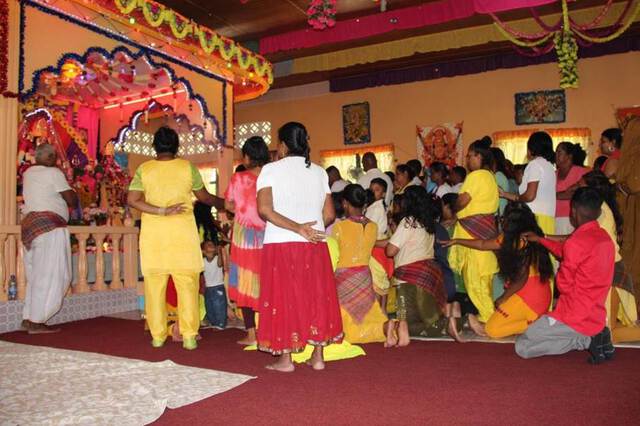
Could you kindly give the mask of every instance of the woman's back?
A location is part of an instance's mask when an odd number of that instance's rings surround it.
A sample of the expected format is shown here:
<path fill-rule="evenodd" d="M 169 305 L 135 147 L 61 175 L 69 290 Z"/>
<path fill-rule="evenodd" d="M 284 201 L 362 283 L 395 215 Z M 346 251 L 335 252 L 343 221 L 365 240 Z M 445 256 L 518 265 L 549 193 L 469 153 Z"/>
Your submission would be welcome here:
<path fill-rule="evenodd" d="M 333 235 L 337 241 L 339 246 L 339 258 L 337 267 L 340 268 L 369 265 L 371 254 L 377 238 L 377 225 L 373 222 L 361 223 L 353 220 L 347 219 L 336 224 L 333 229 Z"/>
<path fill-rule="evenodd" d="M 527 203 L 534 214 L 540 214 L 552 217 L 555 217 L 556 205 L 556 174 L 553 164 L 541 157 L 537 157 L 528 163 L 525 169 L 522 182 L 519 188 L 520 194 L 524 194 L 530 182 L 538 182 L 538 187 L 537 192 L 533 201 Z"/>
<path fill-rule="evenodd" d="M 296 156 L 290 156 L 264 166 L 257 181 L 257 190 L 270 187 L 272 192 L 273 207 L 276 212 L 298 223 L 316 222 L 312 227 L 320 231 L 325 231 L 322 212 L 326 196 L 331 193 L 328 184 L 328 177 L 324 169 L 313 163 L 307 168 L 304 157 Z M 279 227 L 270 222 L 266 224 L 264 243 L 297 242 L 308 242 L 302 236 L 293 232 Z"/>
<path fill-rule="evenodd" d="M 480 214 L 493 214 L 498 210 L 499 202 L 499 195 L 497 183 L 493 173 L 484 169 L 479 169 L 468 174 L 460 190 L 460 193 L 467 193 L 471 196 L 471 200 L 468 205 L 457 213 L 458 218 L 463 218 L 469 216 Z"/>
<path fill-rule="evenodd" d="M 232 177 L 228 187 L 225 193 L 225 199 L 235 202 L 235 220 L 242 225 L 260 229 L 264 229 L 265 223 L 260 217 L 257 210 L 256 187 L 257 177 L 252 171 L 236 172 Z"/>
<path fill-rule="evenodd" d="M 151 160 L 144 163 L 137 169 L 134 182 L 138 181 L 143 186 L 139 189 L 144 192 L 145 200 L 150 204 L 164 207 L 180 203 L 184 204 L 185 210 L 182 215 L 192 215 L 192 194 L 194 182 L 200 181 L 199 171 L 187 160 L 175 158 L 177 159 L 165 161 Z"/>

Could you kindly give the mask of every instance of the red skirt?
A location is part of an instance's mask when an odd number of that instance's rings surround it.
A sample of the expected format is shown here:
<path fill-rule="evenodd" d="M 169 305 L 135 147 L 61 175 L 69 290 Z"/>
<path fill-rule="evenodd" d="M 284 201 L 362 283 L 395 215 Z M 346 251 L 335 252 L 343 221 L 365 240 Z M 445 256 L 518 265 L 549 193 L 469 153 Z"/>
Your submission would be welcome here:
<path fill-rule="evenodd" d="M 343 336 L 341 316 L 333 270 L 327 245 L 323 243 L 316 244 L 300 242 L 265 244 L 262 251 L 261 284 L 257 337 L 259 349 L 276 355 L 303 351 L 306 344 L 323 345 L 341 341 Z"/>

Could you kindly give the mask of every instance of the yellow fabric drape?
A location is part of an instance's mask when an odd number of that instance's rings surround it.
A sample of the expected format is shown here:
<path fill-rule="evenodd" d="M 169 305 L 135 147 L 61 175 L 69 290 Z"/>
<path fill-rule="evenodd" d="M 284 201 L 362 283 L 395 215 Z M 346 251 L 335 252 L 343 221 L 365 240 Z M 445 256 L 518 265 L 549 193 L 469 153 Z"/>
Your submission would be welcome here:
<path fill-rule="evenodd" d="M 506 158 L 515 164 L 522 164 L 527 162 L 527 142 L 530 135 L 535 132 L 540 130 L 544 130 L 552 137 L 554 149 L 562 142 L 579 143 L 587 153 L 587 165 L 589 162 L 589 158 L 591 139 L 591 131 L 587 128 L 538 129 L 529 128 L 525 130 L 505 131 L 495 132 L 492 136 L 495 146 L 503 150 Z"/>
<path fill-rule="evenodd" d="M 356 181 L 359 176 L 354 176 L 354 170 L 356 166 L 356 155 L 359 154 L 361 158 L 363 154 L 367 152 L 373 152 L 376 156 L 378 163 L 378 168 L 383 171 L 393 170 L 394 152 L 394 144 L 386 144 L 388 145 L 370 146 L 364 146 L 356 148 L 349 148 L 337 150 L 324 150 L 320 152 L 322 160 L 323 167 L 336 166 L 345 180 Z"/>
<path fill-rule="evenodd" d="M 323 71 L 410 56 L 415 54 L 442 51 L 484 44 L 492 42 L 501 42 L 506 40 L 494 24 L 480 26 L 414 37 L 396 41 L 349 49 L 313 56 L 295 59 L 292 68 L 292 74 L 306 73 L 318 71 Z M 509 26 L 525 33 L 534 33 L 539 32 L 540 28 L 532 18 L 509 22 Z M 591 22 L 601 11 L 601 7 L 595 7 L 571 12 L 572 18 L 578 22 Z M 599 26 L 606 27 L 612 25 L 624 8 L 624 3 L 615 3 L 609 11 Z M 543 17 L 546 23 L 554 23 L 561 18 L 560 13 Z"/>

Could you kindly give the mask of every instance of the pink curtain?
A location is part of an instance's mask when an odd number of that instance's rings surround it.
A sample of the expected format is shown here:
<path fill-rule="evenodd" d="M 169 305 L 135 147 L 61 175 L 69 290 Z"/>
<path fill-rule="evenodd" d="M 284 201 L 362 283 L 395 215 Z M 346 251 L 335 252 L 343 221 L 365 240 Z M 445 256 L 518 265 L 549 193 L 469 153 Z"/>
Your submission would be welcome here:
<path fill-rule="evenodd" d="M 266 54 L 283 51 L 314 47 L 319 45 L 336 43 L 365 38 L 397 30 L 403 30 L 444 23 L 455 20 L 467 18 L 477 13 L 490 13 L 522 8 L 534 7 L 555 2 L 558 0 L 442 0 L 415 6 L 343 21 L 338 21 L 333 29 L 315 30 L 311 28 L 265 37 L 260 40 L 260 54 Z"/>
<path fill-rule="evenodd" d="M 77 115 L 77 128 L 86 129 L 88 138 L 87 143 L 88 152 L 90 158 L 95 159 L 97 154 L 98 146 L 99 118 L 99 114 L 98 110 L 80 106 Z"/>

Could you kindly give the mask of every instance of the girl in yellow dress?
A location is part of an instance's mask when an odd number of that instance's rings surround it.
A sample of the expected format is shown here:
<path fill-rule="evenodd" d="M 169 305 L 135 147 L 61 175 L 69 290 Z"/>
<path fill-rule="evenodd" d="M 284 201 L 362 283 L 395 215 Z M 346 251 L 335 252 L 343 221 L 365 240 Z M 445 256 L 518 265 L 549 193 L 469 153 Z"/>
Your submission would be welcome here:
<path fill-rule="evenodd" d="M 385 341 L 384 326 L 388 320 L 376 298 L 369 266 L 372 251 L 377 239 L 377 225 L 365 217 L 362 212 L 366 201 L 366 192 L 362 187 L 356 184 L 349 184 L 343 191 L 343 205 L 347 219 L 335 224 L 332 230 L 332 235 L 339 245 L 339 257 L 335 274 L 339 300 L 345 340 L 351 343 L 362 343 L 381 342 Z"/>
<path fill-rule="evenodd" d="M 152 336 L 152 347 L 162 347 L 168 335 L 166 301 L 166 289 L 169 276 L 173 278 L 178 296 L 178 314 L 180 333 L 183 339 L 183 348 L 191 350 L 197 348 L 196 338 L 199 326 L 199 305 L 198 296 L 200 272 L 204 269 L 198 231 L 193 213 L 192 194 L 201 202 L 222 209 L 225 201 L 209 194 L 205 188 L 198 170 L 187 160 L 176 158 L 179 147 L 178 133 L 168 127 L 162 127 L 154 134 L 153 147 L 157 154 L 155 160 L 148 161 L 139 166 L 129 187 L 128 205 L 142 212 L 141 222 L 140 243 L 141 268 L 144 278 L 145 304 L 146 317 Z"/>
<path fill-rule="evenodd" d="M 498 186 L 492 171 L 492 155 L 490 151 L 490 141 L 483 139 L 470 144 L 466 158 L 467 162 L 467 167 L 470 171 L 461 187 L 456 205 L 457 219 L 453 235 L 453 239 L 495 239 L 498 235 L 495 217 L 499 204 Z M 492 296 L 492 282 L 493 276 L 498 270 L 497 260 L 493 252 L 487 251 L 481 251 L 459 245 L 455 245 L 450 249 L 449 260 L 452 270 L 462 276 L 466 290 L 472 302 L 479 312 L 479 319 L 469 313 L 469 323 L 474 332 L 481 335 L 485 335 L 482 325 L 477 322 L 486 323 L 494 312 L 494 304 Z"/>

